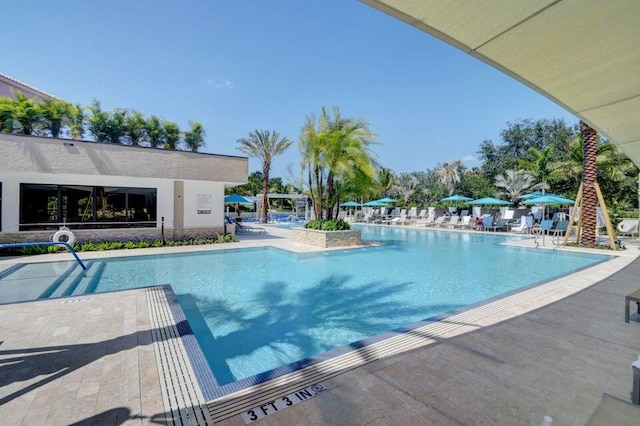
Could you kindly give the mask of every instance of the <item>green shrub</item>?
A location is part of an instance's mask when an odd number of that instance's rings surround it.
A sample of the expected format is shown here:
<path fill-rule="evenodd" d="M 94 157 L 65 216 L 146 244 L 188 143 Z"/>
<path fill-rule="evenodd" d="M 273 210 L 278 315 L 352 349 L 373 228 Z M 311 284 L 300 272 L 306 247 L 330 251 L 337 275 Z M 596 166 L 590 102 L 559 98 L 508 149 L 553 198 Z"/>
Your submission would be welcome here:
<path fill-rule="evenodd" d="M 341 219 L 336 220 L 315 220 L 307 222 L 304 226 L 307 229 L 311 229 L 327 231 L 337 231 L 350 230 L 350 227 L 349 223 Z"/>

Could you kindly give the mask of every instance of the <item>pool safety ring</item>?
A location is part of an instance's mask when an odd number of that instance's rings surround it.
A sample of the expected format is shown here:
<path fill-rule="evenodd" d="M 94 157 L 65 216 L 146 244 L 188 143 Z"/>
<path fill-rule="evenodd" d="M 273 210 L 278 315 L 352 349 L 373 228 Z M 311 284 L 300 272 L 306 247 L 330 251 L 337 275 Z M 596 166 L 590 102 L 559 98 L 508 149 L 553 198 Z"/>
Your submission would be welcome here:
<path fill-rule="evenodd" d="M 66 229 L 62 229 L 53 234 L 53 235 L 51 239 L 53 242 L 65 242 L 71 244 L 73 244 L 76 240 L 75 235 L 70 230 Z"/>

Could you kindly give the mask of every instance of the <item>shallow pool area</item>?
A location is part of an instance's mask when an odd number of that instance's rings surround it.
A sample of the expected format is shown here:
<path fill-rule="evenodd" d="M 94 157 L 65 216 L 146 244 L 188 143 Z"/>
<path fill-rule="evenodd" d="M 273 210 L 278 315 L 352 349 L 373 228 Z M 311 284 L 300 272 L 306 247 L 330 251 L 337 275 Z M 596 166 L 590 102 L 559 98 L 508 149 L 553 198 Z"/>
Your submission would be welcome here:
<path fill-rule="evenodd" d="M 86 261 L 89 270 L 84 274 L 73 262 L 37 263 L 21 265 L 0 275 L 0 303 L 9 303 L 20 300 L 87 294 L 166 284 L 171 285 L 219 384 L 225 385 L 294 363 L 292 368 L 304 364 L 303 360 L 342 347 L 385 332 L 563 275 L 605 260 L 607 256 L 561 251 L 507 247 L 499 244 L 514 237 L 508 236 L 385 227 L 361 227 L 364 239 L 386 242 L 383 246 L 307 254 L 296 254 L 269 247 L 262 248 L 103 259 Z"/>

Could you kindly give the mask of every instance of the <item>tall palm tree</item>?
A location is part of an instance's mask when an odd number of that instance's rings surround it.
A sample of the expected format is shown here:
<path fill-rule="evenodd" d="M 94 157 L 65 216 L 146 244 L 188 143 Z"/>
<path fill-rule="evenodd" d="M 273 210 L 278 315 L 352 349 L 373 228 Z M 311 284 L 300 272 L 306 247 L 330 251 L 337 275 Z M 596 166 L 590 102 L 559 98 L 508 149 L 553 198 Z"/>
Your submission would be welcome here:
<path fill-rule="evenodd" d="M 36 105 L 36 107 L 41 118 L 42 129 L 49 132 L 53 138 L 58 138 L 61 132 L 62 127 L 68 123 L 71 112 L 71 105 L 65 101 L 54 99 L 47 99 Z"/>
<path fill-rule="evenodd" d="M 322 219 L 322 205 L 324 197 L 324 176 L 325 172 L 322 160 L 322 145 L 319 141 L 323 134 L 316 127 L 316 121 L 314 116 L 306 116 L 306 120 L 301 132 L 299 143 L 299 147 L 301 154 L 301 168 L 303 172 L 306 170 L 307 174 L 306 178 L 315 218 Z"/>
<path fill-rule="evenodd" d="M 584 169 L 582 183 L 582 207 L 581 212 L 582 220 L 582 230 L 580 240 L 580 245 L 595 245 L 596 235 L 597 217 L 596 213 L 597 203 L 597 197 L 595 185 L 597 182 L 597 166 L 596 162 L 597 154 L 597 135 L 596 131 L 585 123 L 580 120 L 580 131 L 582 135 L 584 156 Z"/>
<path fill-rule="evenodd" d="M 455 192 L 456 186 L 460 183 L 461 179 L 461 173 L 465 167 L 460 160 L 450 162 L 439 165 L 436 169 L 436 171 L 439 183 L 443 185 L 447 188 L 449 197 Z"/>
<path fill-rule="evenodd" d="M 271 132 L 257 129 L 254 132 L 250 132 L 248 138 L 242 138 L 237 141 L 239 145 L 238 150 L 252 157 L 257 158 L 262 162 L 262 172 L 263 184 L 262 188 L 261 223 L 266 223 L 268 210 L 268 199 L 269 175 L 273 158 L 284 153 L 284 151 L 294 142 L 286 137 L 281 138 L 279 133 L 275 131 Z"/>
<path fill-rule="evenodd" d="M 180 138 L 181 134 L 178 124 L 174 122 L 167 121 L 163 123 L 163 133 L 164 137 L 163 146 L 166 149 L 177 150 L 180 142 Z"/>
<path fill-rule="evenodd" d="M 204 138 L 206 133 L 202 124 L 198 122 L 194 121 L 189 121 L 189 125 L 192 126 L 190 130 L 184 132 L 184 142 L 188 149 L 194 152 L 198 152 L 199 148 L 205 145 Z"/>
<path fill-rule="evenodd" d="M 130 143 L 134 146 L 139 146 L 143 142 L 147 141 L 146 126 L 147 122 L 144 116 L 141 112 L 135 110 L 128 113 L 124 119 L 125 132 Z"/>
<path fill-rule="evenodd" d="M 504 189 L 504 193 L 508 195 L 511 202 L 517 204 L 519 196 L 529 189 L 534 183 L 534 177 L 522 170 L 506 170 L 504 174 L 500 174 L 495 177 L 495 185 L 500 188 Z"/>
<path fill-rule="evenodd" d="M 126 109 L 121 108 L 117 108 L 112 111 L 109 114 L 106 131 L 106 138 L 107 142 L 115 144 L 122 144 L 125 138 L 127 129 L 125 121 L 128 113 Z"/>

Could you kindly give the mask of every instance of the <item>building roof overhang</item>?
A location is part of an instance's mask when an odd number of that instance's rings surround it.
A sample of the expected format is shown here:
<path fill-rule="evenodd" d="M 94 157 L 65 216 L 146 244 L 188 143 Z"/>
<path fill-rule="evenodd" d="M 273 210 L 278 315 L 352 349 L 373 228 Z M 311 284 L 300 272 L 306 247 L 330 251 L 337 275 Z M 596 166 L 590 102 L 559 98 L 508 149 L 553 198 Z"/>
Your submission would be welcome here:
<path fill-rule="evenodd" d="M 554 101 L 585 122 L 615 144 L 640 167 L 640 47 L 640 0 L 595 1 L 573 0 L 532 0 L 443 2 L 439 0 L 360 0 L 450 44 L 500 70 Z"/>

